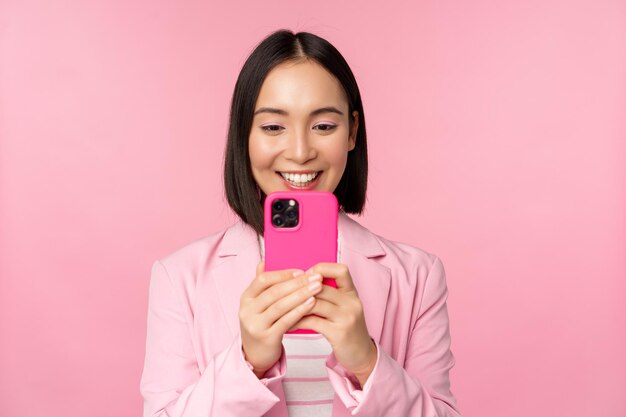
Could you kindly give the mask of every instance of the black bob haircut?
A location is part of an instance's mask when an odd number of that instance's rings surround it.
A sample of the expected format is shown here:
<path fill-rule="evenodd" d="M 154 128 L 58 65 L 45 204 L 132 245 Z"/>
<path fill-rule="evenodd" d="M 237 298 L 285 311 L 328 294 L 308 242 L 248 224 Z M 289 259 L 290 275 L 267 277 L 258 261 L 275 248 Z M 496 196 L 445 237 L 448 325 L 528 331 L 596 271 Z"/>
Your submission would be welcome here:
<path fill-rule="evenodd" d="M 345 59 L 335 47 L 323 38 L 308 32 L 293 33 L 287 30 L 277 30 L 260 42 L 243 65 L 234 89 L 231 106 L 224 165 L 224 180 L 226 196 L 229 205 L 242 220 L 256 230 L 258 234 L 263 234 L 263 203 L 266 196 L 256 183 L 252 173 L 248 145 L 256 102 L 262 85 L 267 75 L 275 66 L 288 61 L 311 60 L 321 65 L 339 81 L 347 95 L 350 119 L 354 110 L 358 112 L 359 122 L 356 138 L 355 148 L 348 153 L 346 168 L 334 192 L 339 204 L 340 209 L 347 213 L 361 214 L 365 205 L 366 195 L 368 166 L 365 121 L 362 102 L 356 79 Z"/>

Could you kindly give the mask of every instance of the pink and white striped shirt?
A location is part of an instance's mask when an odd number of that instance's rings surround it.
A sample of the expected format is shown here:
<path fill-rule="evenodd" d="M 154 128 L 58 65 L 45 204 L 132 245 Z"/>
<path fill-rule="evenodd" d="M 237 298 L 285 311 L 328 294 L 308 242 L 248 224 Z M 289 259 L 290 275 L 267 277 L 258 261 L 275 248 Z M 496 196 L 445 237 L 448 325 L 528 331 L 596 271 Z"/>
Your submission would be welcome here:
<path fill-rule="evenodd" d="M 286 374 L 283 380 L 283 388 L 287 406 L 290 417 L 331 417 L 334 391 L 328 377 L 325 362 L 332 349 L 329 343 L 322 334 L 284 334 L 283 339 L 283 345 L 285 349 L 287 368 Z"/>

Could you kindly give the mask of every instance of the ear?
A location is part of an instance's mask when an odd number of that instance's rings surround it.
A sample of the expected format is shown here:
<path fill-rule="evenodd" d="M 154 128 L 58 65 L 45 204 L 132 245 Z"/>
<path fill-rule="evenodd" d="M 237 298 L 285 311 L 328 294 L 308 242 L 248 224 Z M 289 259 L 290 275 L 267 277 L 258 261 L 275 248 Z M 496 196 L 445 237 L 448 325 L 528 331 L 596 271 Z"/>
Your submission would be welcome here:
<path fill-rule="evenodd" d="M 352 114 L 352 122 L 350 126 L 349 139 L 348 137 L 349 145 L 349 151 L 351 151 L 355 148 L 356 144 L 356 139 L 359 123 L 359 114 L 357 111 L 353 111 Z"/>

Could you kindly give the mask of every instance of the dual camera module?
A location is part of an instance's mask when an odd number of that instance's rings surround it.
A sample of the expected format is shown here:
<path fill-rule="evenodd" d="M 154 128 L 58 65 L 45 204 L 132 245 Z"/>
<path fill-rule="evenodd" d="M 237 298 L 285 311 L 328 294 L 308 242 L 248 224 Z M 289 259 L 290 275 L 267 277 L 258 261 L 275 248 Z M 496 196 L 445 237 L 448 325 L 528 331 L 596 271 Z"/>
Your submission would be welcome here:
<path fill-rule="evenodd" d="M 277 199 L 273 201 L 271 206 L 272 210 L 272 223 L 275 227 L 282 228 L 289 228 L 297 226 L 299 222 L 299 205 L 297 201 L 293 199 Z"/>

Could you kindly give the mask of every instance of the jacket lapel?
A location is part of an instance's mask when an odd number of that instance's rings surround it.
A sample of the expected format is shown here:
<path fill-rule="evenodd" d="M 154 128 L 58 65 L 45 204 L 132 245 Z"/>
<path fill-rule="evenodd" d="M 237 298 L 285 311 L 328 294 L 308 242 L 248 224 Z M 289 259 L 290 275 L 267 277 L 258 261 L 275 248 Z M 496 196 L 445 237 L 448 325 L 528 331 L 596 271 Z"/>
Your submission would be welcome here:
<path fill-rule="evenodd" d="M 384 257 L 386 253 L 376 237 L 368 230 L 342 212 L 340 212 L 338 226 L 342 236 L 340 248 L 340 262 L 347 265 L 363 307 L 367 326 L 371 337 L 380 342 L 390 288 L 390 272 L 388 268 L 379 263 L 377 259 Z"/>
<path fill-rule="evenodd" d="M 237 335 L 240 331 L 239 316 L 240 299 L 243 292 L 250 284 L 255 277 L 257 264 L 260 260 L 260 252 L 257 232 L 242 221 L 238 221 L 227 229 L 220 245 L 217 250 L 217 255 L 221 262 L 211 272 L 223 311 L 225 315 L 227 324 L 233 336 Z"/>
<path fill-rule="evenodd" d="M 362 303 L 369 333 L 376 341 L 380 342 L 390 285 L 390 270 L 376 261 L 385 255 L 385 251 L 373 234 L 342 212 L 340 212 L 338 222 L 339 231 L 342 237 L 340 243 L 340 262 L 347 265 Z M 217 254 L 221 261 L 211 272 L 226 319 L 233 336 L 239 333 L 238 313 L 241 295 L 255 277 L 256 266 L 260 260 L 258 236 L 252 228 L 240 220 L 227 229 L 218 250 Z"/>

